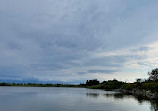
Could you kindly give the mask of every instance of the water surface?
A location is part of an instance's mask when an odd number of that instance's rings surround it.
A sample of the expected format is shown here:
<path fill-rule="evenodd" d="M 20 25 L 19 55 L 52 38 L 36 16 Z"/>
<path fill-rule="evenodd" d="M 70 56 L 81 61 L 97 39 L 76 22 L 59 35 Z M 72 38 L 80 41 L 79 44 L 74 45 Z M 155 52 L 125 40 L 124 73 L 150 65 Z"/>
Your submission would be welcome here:
<path fill-rule="evenodd" d="M 119 93 L 108 91 L 90 89 L 82 88 L 59 88 L 55 87 L 55 88 L 51 87 L 47 88 L 48 87 L 0 87 L 0 111 L 157 111 L 155 110 L 157 106 L 156 102 L 152 101 L 143 100 L 142 98 L 130 96 L 131 95 L 120 95 Z"/>

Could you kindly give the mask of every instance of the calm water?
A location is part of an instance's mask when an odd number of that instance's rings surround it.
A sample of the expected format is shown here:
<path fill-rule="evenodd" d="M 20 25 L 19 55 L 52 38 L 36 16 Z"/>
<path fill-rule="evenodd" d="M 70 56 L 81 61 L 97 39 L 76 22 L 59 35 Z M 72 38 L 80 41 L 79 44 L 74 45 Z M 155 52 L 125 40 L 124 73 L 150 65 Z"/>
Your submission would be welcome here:
<path fill-rule="evenodd" d="M 132 96 L 124 96 L 114 92 L 105 91 L 101 90 L 97 90 L 81 88 L 49 88 L 43 87 L 45 88 L 35 87 L 0 87 L 0 111 L 155 111 L 156 106 L 156 102 L 152 102 L 143 100 L 140 98 L 136 98 Z"/>

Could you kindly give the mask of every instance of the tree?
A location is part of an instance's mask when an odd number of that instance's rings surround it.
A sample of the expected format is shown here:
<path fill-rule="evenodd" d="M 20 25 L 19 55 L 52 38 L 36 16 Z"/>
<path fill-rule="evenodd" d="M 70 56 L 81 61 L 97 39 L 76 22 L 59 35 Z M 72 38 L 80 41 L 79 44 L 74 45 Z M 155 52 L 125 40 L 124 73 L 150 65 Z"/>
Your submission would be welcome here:
<path fill-rule="evenodd" d="M 100 82 L 96 79 L 92 79 L 94 80 L 87 80 L 86 85 L 89 86 L 98 85 L 99 83 Z"/>
<path fill-rule="evenodd" d="M 139 78 L 135 81 L 137 81 L 137 83 L 141 83 L 142 80 Z"/>
<path fill-rule="evenodd" d="M 149 78 L 149 80 L 154 81 L 158 81 L 158 68 L 157 68 L 155 69 L 154 69 L 150 72 L 148 72 Z"/>

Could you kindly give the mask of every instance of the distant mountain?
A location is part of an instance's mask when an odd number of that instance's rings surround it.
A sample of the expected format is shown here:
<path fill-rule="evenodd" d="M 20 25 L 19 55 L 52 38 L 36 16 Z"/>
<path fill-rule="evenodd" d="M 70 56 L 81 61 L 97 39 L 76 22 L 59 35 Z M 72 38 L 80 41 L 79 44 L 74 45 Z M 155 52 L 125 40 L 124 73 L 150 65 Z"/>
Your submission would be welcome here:
<path fill-rule="evenodd" d="M 38 83 L 39 84 L 40 83 L 45 84 L 49 83 L 50 84 L 76 84 L 85 83 L 85 81 L 67 81 L 69 82 L 61 81 L 56 81 L 58 80 L 50 81 L 41 81 L 36 79 L 22 80 L 11 80 L 7 79 L 9 80 L 0 80 L 0 83 L 4 82 L 7 83 Z"/>
<path fill-rule="evenodd" d="M 66 82 L 58 81 L 47 81 L 33 80 L 0 80 L 1 84 L 2 82 L 11 83 L 40 83 L 47 84 L 45 83 L 58 84 L 66 84 Z"/>

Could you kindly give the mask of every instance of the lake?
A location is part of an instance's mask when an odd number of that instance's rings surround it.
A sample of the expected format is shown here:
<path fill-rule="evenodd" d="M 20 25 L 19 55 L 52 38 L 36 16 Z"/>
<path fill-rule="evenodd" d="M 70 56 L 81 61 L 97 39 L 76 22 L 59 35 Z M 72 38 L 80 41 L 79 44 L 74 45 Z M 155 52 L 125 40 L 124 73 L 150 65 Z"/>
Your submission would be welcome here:
<path fill-rule="evenodd" d="M 0 87 L 0 111 L 156 111 L 157 104 L 153 101 L 148 101 L 138 97 L 137 98 L 129 95 L 122 95 L 116 92 L 99 90 L 82 88 L 68 88 L 48 87 Z"/>

